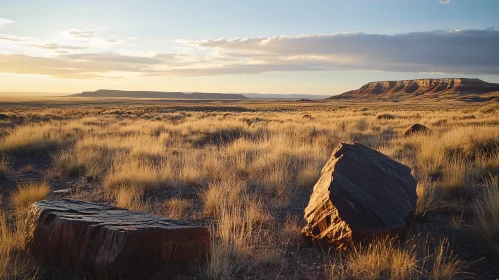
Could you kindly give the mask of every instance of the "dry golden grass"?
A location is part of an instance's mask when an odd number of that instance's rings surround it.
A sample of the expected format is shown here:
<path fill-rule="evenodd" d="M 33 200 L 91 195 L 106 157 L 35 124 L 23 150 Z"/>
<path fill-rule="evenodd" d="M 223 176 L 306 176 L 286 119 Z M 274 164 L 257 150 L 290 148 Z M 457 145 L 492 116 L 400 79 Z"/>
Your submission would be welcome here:
<path fill-rule="evenodd" d="M 135 158 L 128 158 L 114 164 L 109 172 L 106 176 L 103 183 L 105 189 L 112 191 L 118 187 L 124 186 L 137 189 L 143 191 L 160 186 L 165 178 L 161 174 L 159 169 L 149 162 Z"/>
<path fill-rule="evenodd" d="M 475 225 L 475 234 L 479 241 L 483 244 L 483 248 L 486 248 L 499 254 L 499 180 L 497 175 L 486 180 L 483 188 L 484 188 L 475 205 L 476 218 Z"/>
<path fill-rule="evenodd" d="M 172 199 L 165 201 L 165 206 L 167 210 L 167 216 L 168 218 L 180 220 L 186 217 L 187 213 L 192 207 L 192 203 L 190 200 L 179 198 L 172 198 Z"/>
<path fill-rule="evenodd" d="M 69 176 L 83 176 L 97 180 L 100 179 L 111 166 L 113 158 L 112 151 L 105 149 L 82 147 L 76 147 L 72 146 L 72 147 L 62 152 L 60 152 L 54 156 L 54 163 L 58 172 Z"/>
<path fill-rule="evenodd" d="M 134 188 L 130 187 L 121 187 L 114 190 L 113 192 L 115 199 L 115 205 L 118 207 L 127 209 L 135 211 L 147 212 L 148 208 L 148 204 L 144 200 L 144 196 L 143 192 L 139 189 Z"/>
<path fill-rule="evenodd" d="M 225 180 L 221 180 L 216 184 L 212 184 L 209 188 L 202 196 L 205 203 L 205 213 L 213 217 L 215 221 L 215 225 L 212 229 L 212 242 L 211 246 L 212 252 L 207 265 L 201 269 L 202 275 L 210 279 L 231 279 L 238 273 L 241 268 L 246 267 L 251 263 L 268 263 L 280 257 L 280 251 L 266 242 L 262 235 L 257 234 L 262 224 L 268 222 L 270 218 L 268 214 L 263 209 L 263 205 L 248 194 L 244 182 L 238 181 L 230 177 Z M 258 255 L 254 252 L 263 246 L 265 247 L 265 251 L 259 250 Z"/>
<path fill-rule="evenodd" d="M 20 253 L 24 248 L 24 244 L 25 220 L 16 216 L 10 224 L 6 215 L 3 211 L 0 211 L 0 279 L 27 279 L 32 278 L 29 273 L 29 269 L 26 268 L 27 262 L 20 258 Z"/>
<path fill-rule="evenodd" d="M 386 239 L 380 239 L 366 245 L 361 245 L 355 246 L 351 252 L 346 257 L 346 261 L 351 275 L 357 279 L 412 279 L 418 273 L 418 260 L 414 248 L 406 249 L 398 247 L 392 240 Z"/>
<path fill-rule="evenodd" d="M 2 143 L 0 143 L 0 151 L 14 153 L 28 153 L 48 150 L 56 147 L 62 142 L 62 137 L 55 127 L 49 125 L 41 126 L 29 125 L 15 128 L 8 136 L 4 138 Z"/>
<path fill-rule="evenodd" d="M 10 157 L 28 153 L 49 153 L 53 158 L 55 172 L 61 176 L 79 177 L 85 186 L 90 185 L 102 199 L 128 209 L 165 214 L 171 218 L 199 220 L 211 226 L 213 253 L 207 265 L 200 268 L 200 274 L 210 279 L 251 278 L 245 275 L 249 268 L 256 271 L 268 269 L 267 277 L 271 278 L 272 265 L 281 263 L 285 250 L 298 244 L 301 216 L 294 213 L 300 206 L 292 204 L 307 198 L 333 148 L 340 142 L 357 142 L 378 150 L 410 167 L 418 181 L 417 217 L 432 219 L 432 213 L 453 207 L 448 202 L 456 194 L 470 199 L 486 176 L 499 174 L 498 122 L 499 114 L 496 106 L 451 106 L 447 108 L 398 104 L 397 107 L 384 104 L 355 105 L 322 104 L 298 105 L 290 103 L 220 105 L 175 105 L 158 103 L 153 106 L 145 105 L 72 108 L 36 108 L 30 114 L 14 109 L 8 114 L 27 114 L 23 125 L 12 124 L 11 128 L 0 128 L 1 136 L 0 152 Z M 444 250 L 439 255 L 416 256 L 413 249 L 402 248 L 388 241 L 380 241 L 369 246 L 359 247 L 344 258 L 343 264 L 334 266 L 334 270 L 348 277 L 374 278 L 381 277 L 400 279 L 421 276 L 423 261 L 430 268 L 424 273 L 441 279 L 453 274 L 452 265 L 448 266 L 450 250 Z M 481 196 L 477 204 L 476 236 L 484 237 L 490 232 L 493 244 L 497 244 L 494 214 L 496 202 L 493 195 Z M 427 125 L 433 133 L 405 137 L 402 132 L 415 123 Z M 199 195 L 185 199 L 170 197 L 184 192 Z M 443 211 L 437 216 L 445 216 L 452 224 L 452 218 Z M 281 244 L 271 238 L 277 231 Z M 431 267 L 438 267 L 439 272 L 432 271 Z M 487 238 L 480 238 L 487 245 Z"/>
<path fill-rule="evenodd" d="M 11 231 L 9 226 L 7 224 L 7 220 L 5 215 L 2 211 L 0 214 L 0 279 L 6 279 L 8 276 L 8 270 L 13 253 L 14 248 L 17 246 L 14 235 Z"/>
<path fill-rule="evenodd" d="M 436 248 L 430 249 L 428 240 L 424 240 L 422 244 L 417 244 L 417 240 L 412 240 L 406 244 L 401 244 L 392 240 L 386 239 L 379 239 L 366 245 L 360 244 L 354 246 L 350 252 L 340 252 L 326 270 L 326 276 L 328 280 L 345 279 L 436 279 L 443 280 L 458 279 L 466 274 L 465 270 L 469 265 L 458 258 L 450 248 L 449 240 L 445 239 L 441 240 Z M 415 246 L 420 246 L 424 248 L 424 255 L 419 257 Z"/>
<path fill-rule="evenodd" d="M 202 194 L 202 198 L 204 202 L 204 212 L 208 215 L 212 217 L 216 217 L 220 212 L 223 206 L 223 202 L 234 204 L 241 200 L 246 192 L 246 186 L 245 182 L 235 179 L 230 179 L 224 180 L 210 184 L 207 190 Z"/>
<path fill-rule="evenodd" d="M 218 280 L 226 279 L 230 279 L 234 278 L 237 272 L 243 265 L 237 257 L 236 249 L 230 241 L 219 238 L 215 238 L 211 238 L 211 244 L 210 244 L 212 253 L 209 258 L 207 265 L 203 266 L 199 268 L 200 273 L 203 278 Z M 210 235 L 213 237 L 217 237 L 217 231 L 213 225 L 210 229 Z"/>
<path fill-rule="evenodd" d="M 442 280 L 455 279 L 460 276 L 463 276 L 465 270 L 467 266 L 464 262 L 456 257 L 451 249 L 449 249 L 449 243 L 447 239 L 443 239 L 440 243 L 438 247 L 433 254 L 429 258 L 431 266 L 431 270 L 427 274 L 428 279 Z"/>
<path fill-rule="evenodd" d="M 45 181 L 40 183 L 25 183 L 18 186 L 11 196 L 11 201 L 15 208 L 19 213 L 23 213 L 27 212 L 29 208 L 34 202 L 39 201 L 45 199 L 50 190 L 49 186 Z"/>
<path fill-rule="evenodd" d="M 291 243 L 299 242 L 299 241 L 301 237 L 301 232 L 302 228 L 300 227 L 298 217 L 295 216 L 295 217 L 288 215 L 284 221 L 284 228 L 280 230 L 282 231 L 281 235 L 282 235 L 284 239 Z"/>
<path fill-rule="evenodd" d="M 241 202 L 240 200 L 229 203 L 222 201 L 217 213 L 217 222 L 216 229 L 212 230 L 212 241 L 211 254 L 204 272 L 205 276 L 211 279 L 232 279 L 241 267 L 242 268 L 246 262 L 251 251 L 251 246 L 254 241 L 253 229 L 254 225 L 253 221 L 245 215 Z"/>
<path fill-rule="evenodd" d="M 418 197 L 416 208 L 416 218 L 424 218 L 432 213 L 439 211 L 445 207 L 445 203 L 444 196 L 438 188 L 436 183 L 431 181 L 429 178 L 424 178 L 419 181 L 416 190 Z"/>

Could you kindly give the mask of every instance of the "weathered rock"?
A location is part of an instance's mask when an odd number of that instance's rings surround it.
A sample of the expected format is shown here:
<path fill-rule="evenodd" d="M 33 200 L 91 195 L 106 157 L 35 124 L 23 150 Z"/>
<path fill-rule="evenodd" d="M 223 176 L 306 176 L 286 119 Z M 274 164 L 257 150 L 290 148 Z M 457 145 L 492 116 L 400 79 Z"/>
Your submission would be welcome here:
<path fill-rule="evenodd" d="M 409 168 L 378 152 L 360 144 L 341 144 L 335 150 L 332 156 L 323 168 L 320 179 L 315 186 L 304 216 L 308 224 L 303 230 L 303 234 L 314 241 L 327 246 L 343 247 L 348 245 L 353 241 L 359 241 L 374 237 L 384 236 L 403 237 L 415 212 L 417 198 L 416 189 L 416 181 L 412 175 Z"/>
<path fill-rule="evenodd" d="M 8 115 L 7 115 L 0 113 L 0 120 L 5 120 L 9 118 Z"/>
<path fill-rule="evenodd" d="M 193 263 L 203 261 L 209 252 L 209 233 L 207 229 L 202 227 L 114 207 L 100 204 L 66 199 L 61 200 L 48 200 L 36 202 L 31 206 L 27 222 L 26 244 L 29 251 L 39 260 L 83 275 L 87 275 L 87 279 L 171 279 L 181 270 Z"/>
<path fill-rule="evenodd" d="M 419 124 L 414 124 L 404 132 L 405 137 L 406 136 L 410 136 L 416 134 L 425 134 L 431 133 L 431 130 L 427 127 L 423 125 Z"/>

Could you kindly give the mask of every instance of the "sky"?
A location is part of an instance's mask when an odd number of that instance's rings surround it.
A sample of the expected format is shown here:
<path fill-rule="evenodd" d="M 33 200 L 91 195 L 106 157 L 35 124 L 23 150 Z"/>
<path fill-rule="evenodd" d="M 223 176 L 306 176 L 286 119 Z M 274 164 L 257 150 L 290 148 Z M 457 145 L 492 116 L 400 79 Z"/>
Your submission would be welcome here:
<path fill-rule="evenodd" d="M 452 77 L 471 77 L 499 83 L 499 0 L 271 0 L 53 0 L 0 0 L 0 92 L 75 93 L 100 89 L 258 93 L 315 94 L 333 95 L 357 88 L 370 81 Z"/>

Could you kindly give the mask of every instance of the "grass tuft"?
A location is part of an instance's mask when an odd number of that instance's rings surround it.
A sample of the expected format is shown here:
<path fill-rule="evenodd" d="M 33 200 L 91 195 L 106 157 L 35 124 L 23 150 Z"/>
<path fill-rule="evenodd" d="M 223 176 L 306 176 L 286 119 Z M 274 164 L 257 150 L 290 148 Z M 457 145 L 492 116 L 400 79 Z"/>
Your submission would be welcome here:
<path fill-rule="evenodd" d="M 135 211 L 145 212 L 149 209 L 149 205 L 144 201 L 144 193 L 140 189 L 129 187 L 121 187 L 114 190 L 115 201 L 115 205 L 118 207 L 127 209 Z"/>
<path fill-rule="evenodd" d="M 483 190 L 475 204 L 474 208 L 475 210 L 475 235 L 479 242 L 483 245 L 482 247 L 499 254 L 499 181 L 498 176 L 493 176 L 486 180 Z"/>
<path fill-rule="evenodd" d="M 45 181 L 40 183 L 25 183 L 18 185 L 17 189 L 12 193 L 11 198 L 12 203 L 15 209 L 20 213 L 26 213 L 29 209 L 29 208 L 34 202 L 39 201 L 45 199 L 50 190 L 49 186 Z"/>
<path fill-rule="evenodd" d="M 445 197 L 437 187 L 436 183 L 431 181 L 428 177 L 424 179 L 419 181 L 416 190 L 418 197 L 416 208 L 416 217 L 421 219 L 427 216 L 440 210 L 445 207 Z"/>
<path fill-rule="evenodd" d="M 167 211 L 168 218 L 180 220 L 186 217 L 187 213 L 192 207 L 192 203 L 190 200 L 179 198 L 173 198 L 171 199 L 166 201 L 165 204 Z"/>
<path fill-rule="evenodd" d="M 406 249 L 397 246 L 395 242 L 387 238 L 378 240 L 366 245 L 356 245 L 353 249 L 346 257 L 349 269 L 353 277 L 357 279 L 411 279 L 416 275 L 418 266 L 418 260 L 414 248 Z"/>
<path fill-rule="evenodd" d="M 440 242 L 439 246 L 433 254 L 430 259 L 432 267 L 428 274 L 428 279 L 440 280 L 457 279 L 458 276 L 464 274 L 464 270 L 467 266 L 463 261 L 459 259 L 454 255 L 453 251 L 449 249 L 449 243 L 447 239 L 445 239 Z"/>

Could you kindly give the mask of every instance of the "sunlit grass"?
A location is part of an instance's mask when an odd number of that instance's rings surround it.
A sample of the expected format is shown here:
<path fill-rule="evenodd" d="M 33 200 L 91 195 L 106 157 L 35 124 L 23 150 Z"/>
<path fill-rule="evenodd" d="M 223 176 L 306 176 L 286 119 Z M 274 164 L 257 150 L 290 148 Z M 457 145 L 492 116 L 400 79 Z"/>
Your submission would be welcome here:
<path fill-rule="evenodd" d="M 25 183 L 18 185 L 17 189 L 12 193 L 11 198 L 12 203 L 17 211 L 21 213 L 27 212 L 29 208 L 34 202 L 39 201 L 45 199 L 50 190 L 49 186 L 45 181 L 40 183 Z"/>
<path fill-rule="evenodd" d="M 0 178 L 4 173 L 10 181 L 13 173 L 10 158 L 21 155 L 51 154 L 57 176 L 66 176 L 78 182 L 81 199 L 102 201 L 132 210 L 161 214 L 173 219 L 194 220 L 210 227 L 212 236 L 212 253 L 206 265 L 199 265 L 199 276 L 211 279 L 245 278 L 245 267 L 265 272 L 270 279 L 278 278 L 281 262 L 299 241 L 303 220 L 297 203 L 306 202 L 333 148 L 340 142 L 358 142 L 375 149 L 409 166 L 418 180 L 416 217 L 431 220 L 436 217 L 452 225 L 454 219 L 461 218 L 448 215 L 455 193 L 465 200 L 473 200 L 476 193 L 480 194 L 475 206 L 476 218 L 474 225 L 477 238 L 484 247 L 496 250 L 495 188 L 485 188 L 482 197 L 479 189 L 484 177 L 499 173 L 499 153 L 496 147 L 499 136 L 495 107 L 470 109 L 476 118 L 459 118 L 472 114 L 460 108 L 390 108 L 386 106 L 338 106 L 334 104 L 316 105 L 309 107 L 279 107 L 275 105 L 241 105 L 241 111 L 226 109 L 223 104 L 206 109 L 183 108 L 179 110 L 169 106 L 115 106 L 79 109 L 39 109 L 46 114 L 60 115 L 62 119 L 36 123 L 24 123 L 12 128 L 4 128 L 1 135 L 0 153 L 8 155 L 10 160 L 0 161 Z M 407 279 L 421 277 L 440 279 L 455 278 L 464 268 L 449 248 L 454 244 L 444 243 L 437 252 L 420 257 L 414 248 L 400 245 L 388 240 L 380 240 L 371 244 L 366 244 L 344 254 L 341 265 L 336 264 L 331 267 L 331 279 Z M 10 200 L 19 213 L 25 211 L 33 201 L 44 198 L 49 190 L 41 184 L 36 187 L 20 186 Z M 429 126 L 433 133 L 404 137 L 403 131 L 416 122 Z M 9 222 L 9 231 L 16 232 L 13 222 Z"/>
<path fill-rule="evenodd" d="M 499 181 L 497 175 L 486 180 L 481 194 L 475 204 L 475 211 L 476 215 L 475 226 L 475 235 L 479 241 L 483 246 L 484 249 L 494 251 L 499 255 Z"/>

